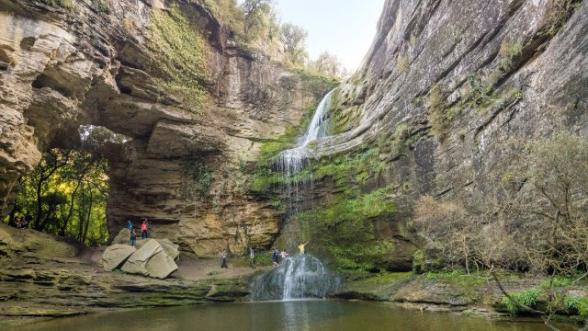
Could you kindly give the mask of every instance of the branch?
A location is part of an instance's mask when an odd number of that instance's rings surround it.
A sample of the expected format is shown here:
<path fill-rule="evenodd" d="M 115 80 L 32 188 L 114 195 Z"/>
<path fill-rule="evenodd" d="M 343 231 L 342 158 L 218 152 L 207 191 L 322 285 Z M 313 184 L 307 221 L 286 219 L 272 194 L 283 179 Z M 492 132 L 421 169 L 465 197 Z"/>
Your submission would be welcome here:
<path fill-rule="evenodd" d="M 513 302 L 518 306 L 523 308 L 535 314 L 541 315 L 545 325 L 553 331 L 562 331 L 551 324 L 551 314 L 547 314 L 544 312 L 537 310 L 519 302 L 519 301 L 513 298 L 504 288 L 498 278 L 495 271 L 491 270 L 490 272 L 497 285 L 502 293 L 506 297 L 512 302 Z"/>

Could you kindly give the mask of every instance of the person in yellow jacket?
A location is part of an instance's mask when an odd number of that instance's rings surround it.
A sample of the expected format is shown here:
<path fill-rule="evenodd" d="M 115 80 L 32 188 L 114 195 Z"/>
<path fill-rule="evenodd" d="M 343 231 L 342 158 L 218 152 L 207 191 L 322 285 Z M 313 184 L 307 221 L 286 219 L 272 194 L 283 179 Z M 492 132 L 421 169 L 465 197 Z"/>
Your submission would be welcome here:
<path fill-rule="evenodd" d="M 298 245 L 298 247 L 300 254 L 304 254 L 305 252 L 305 246 L 308 245 L 309 242 L 308 242 Z"/>

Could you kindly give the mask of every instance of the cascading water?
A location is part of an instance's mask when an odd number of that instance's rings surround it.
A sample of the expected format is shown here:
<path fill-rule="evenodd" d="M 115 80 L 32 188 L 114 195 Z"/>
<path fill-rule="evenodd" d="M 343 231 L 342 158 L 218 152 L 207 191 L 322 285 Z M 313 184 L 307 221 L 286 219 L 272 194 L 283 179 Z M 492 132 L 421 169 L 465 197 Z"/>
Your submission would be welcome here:
<path fill-rule="evenodd" d="M 325 298 L 327 294 L 335 290 L 339 285 L 339 279 L 335 275 L 331 274 L 319 259 L 307 254 L 300 254 L 285 259 L 280 266 L 267 273 L 262 275 L 256 279 L 253 285 L 253 296 L 255 300 L 292 300 L 306 298 Z"/>
<path fill-rule="evenodd" d="M 328 132 L 328 112 L 331 106 L 331 101 L 334 90 L 326 94 L 319 104 L 314 114 L 310 124 L 305 134 L 298 139 L 298 144 L 295 148 L 283 151 L 279 154 L 278 167 L 287 177 L 295 174 L 304 168 L 306 162 L 310 155 L 310 145 L 318 139 L 327 136 Z"/>
<path fill-rule="evenodd" d="M 257 278 L 252 285 L 253 299 L 258 300 L 289 300 L 307 298 L 324 298 L 339 286 L 339 277 L 329 272 L 322 262 L 314 256 L 303 253 L 291 257 L 287 258 L 279 266 Z M 308 159 L 312 157 L 313 145 L 318 139 L 327 136 L 328 132 L 329 111 L 334 90 L 325 95 L 319 104 L 314 114 L 306 133 L 298 139 L 298 144 L 295 148 L 284 151 L 279 154 L 276 165 L 277 170 L 281 172 L 284 179 L 287 197 L 289 202 L 290 212 L 298 210 L 297 206 L 301 203 L 299 194 L 302 189 L 307 189 L 312 186 L 312 174 L 308 173 L 303 176 L 296 177 L 308 164 Z"/>
<path fill-rule="evenodd" d="M 300 191 L 312 186 L 312 173 L 305 174 L 304 176 L 296 177 L 307 165 L 309 159 L 312 155 L 313 149 L 313 145 L 319 139 L 327 136 L 329 128 L 329 111 L 331 107 L 332 96 L 335 90 L 332 90 L 323 97 L 314 114 L 307 130 L 303 136 L 299 137 L 297 146 L 291 149 L 281 152 L 278 156 L 276 164 L 277 170 L 282 173 L 285 190 L 288 197 L 290 211 L 297 211 L 296 205 L 300 202 L 299 195 Z"/>

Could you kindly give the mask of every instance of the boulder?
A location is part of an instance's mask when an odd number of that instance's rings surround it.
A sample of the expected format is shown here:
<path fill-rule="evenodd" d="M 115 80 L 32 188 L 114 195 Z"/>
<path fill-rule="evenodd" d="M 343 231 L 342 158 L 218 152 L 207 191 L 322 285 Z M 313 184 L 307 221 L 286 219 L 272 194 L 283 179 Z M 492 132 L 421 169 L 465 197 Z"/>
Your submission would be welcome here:
<path fill-rule="evenodd" d="M 115 244 L 116 245 L 109 246 L 104 252 L 102 256 L 102 262 L 104 270 L 108 271 L 112 271 L 116 269 L 122 265 L 130 256 L 136 252 L 135 248 L 129 245 Z"/>
<path fill-rule="evenodd" d="M 171 240 L 167 239 L 156 239 L 162 247 L 165 252 L 173 261 L 177 261 L 179 257 L 180 253 L 179 249 L 179 245 L 173 243 Z"/>
<path fill-rule="evenodd" d="M 123 228 L 116 236 L 113 240 L 112 244 L 114 245 L 117 244 L 128 244 L 130 240 L 130 230 L 127 228 Z"/>
<path fill-rule="evenodd" d="M 129 257 L 122 267 L 121 270 L 127 273 L 136 274 L 140 274 L 145 276 L 149 276 L 149 272 L 147 271 L 146 266 L 149 260 L 158 253 L 163 252 L 163 249 L 159 243 L 155 240 L 149 239 L 135 252 Z"/>
<path fill-rule="evenodd" d="M 165 279 L 166 278 L 178 269 L 178 268 L 172 257 L 167 254 L 165 250 L 163 250 L 158 253 L 152 256 L 148 261 L 145 266 L 149 277 L 161 279 Z"/>

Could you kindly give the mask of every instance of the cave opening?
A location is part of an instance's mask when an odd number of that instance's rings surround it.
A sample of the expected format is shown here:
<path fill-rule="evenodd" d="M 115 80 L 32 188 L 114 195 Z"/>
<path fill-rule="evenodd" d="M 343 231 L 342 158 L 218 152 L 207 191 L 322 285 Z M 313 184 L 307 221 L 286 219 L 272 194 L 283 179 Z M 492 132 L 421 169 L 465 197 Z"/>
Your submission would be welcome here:
<path fill-rule="evenodd" d="M 113 132 L 103 127 L 90 125 L 79 126 L 77 138 L 67 144 L 53 145 L 44 152 L 41 160 L 34 170 L 21 177 L 13 190 L 13 197 L 8 208 L 9 213 L 2 219 L 5 223 L 18 228 L 28 228 L 47 233 L 79 245 L 92 247 L 107 243 L 110 236 L 107 224 L 107 207 L 110 191 L 109 160 L 118 153 L 129 139 L 125 136 Z"/>

